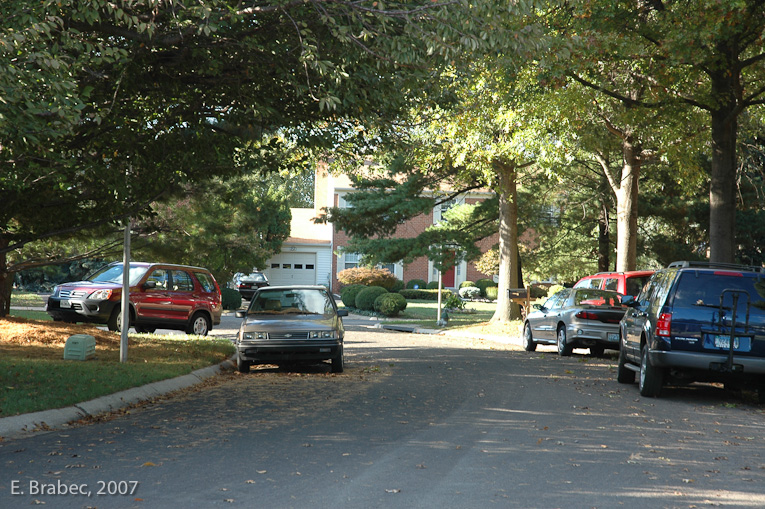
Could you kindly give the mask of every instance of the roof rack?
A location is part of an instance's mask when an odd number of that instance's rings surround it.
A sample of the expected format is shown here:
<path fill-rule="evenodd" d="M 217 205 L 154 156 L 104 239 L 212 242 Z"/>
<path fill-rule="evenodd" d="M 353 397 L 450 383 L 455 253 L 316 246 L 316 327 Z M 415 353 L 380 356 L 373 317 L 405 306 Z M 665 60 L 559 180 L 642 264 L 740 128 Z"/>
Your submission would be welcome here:
<path fill-rule="evenodd" d="M 756 272 L 765 272 L 765 267 L 730 263 L 697 261 L 674 261 L 667 266 L 670 268 L 707 268 L 712 269 L 716 268 L 721 269 L 744 270 Z"/>

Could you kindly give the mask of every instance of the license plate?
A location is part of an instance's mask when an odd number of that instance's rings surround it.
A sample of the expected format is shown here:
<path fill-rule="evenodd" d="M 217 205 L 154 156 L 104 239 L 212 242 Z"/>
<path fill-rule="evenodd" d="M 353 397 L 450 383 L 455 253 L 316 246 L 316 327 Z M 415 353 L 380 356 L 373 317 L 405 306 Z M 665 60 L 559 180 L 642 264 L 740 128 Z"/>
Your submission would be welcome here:
<path fill-rule="evenodd" d="M 716 348 L 726 349 L 730 349 L 730 336 L 714 336 L 714 344 Z M 739 348 L 739 339 L 734 337 L 734 350 Z"/>
<path fill-rule="evenodd" d="M 60 302 L 60 308 L 71 308 L 72 306 L 71 301 L 69 300 L 63 300 L 61 301 Z"/>
<path fill-rule="evenodd" d="M 619 340 L 619 334 L 617 333 L 608 333 L 607 340 L 610 342 L 618 342 Z"/>

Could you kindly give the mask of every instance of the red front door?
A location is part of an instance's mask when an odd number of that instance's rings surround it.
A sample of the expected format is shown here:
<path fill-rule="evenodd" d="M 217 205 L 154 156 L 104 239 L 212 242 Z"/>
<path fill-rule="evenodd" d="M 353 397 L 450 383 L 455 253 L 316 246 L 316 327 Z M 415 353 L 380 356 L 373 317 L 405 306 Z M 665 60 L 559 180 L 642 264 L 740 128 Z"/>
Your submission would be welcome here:
<path fill-rule="evenodd" d="M 443 273 L 442 278 L 442 286 L 446 288 L 453 288 L 455 285 L 455 267 L 453 266 Z"/>

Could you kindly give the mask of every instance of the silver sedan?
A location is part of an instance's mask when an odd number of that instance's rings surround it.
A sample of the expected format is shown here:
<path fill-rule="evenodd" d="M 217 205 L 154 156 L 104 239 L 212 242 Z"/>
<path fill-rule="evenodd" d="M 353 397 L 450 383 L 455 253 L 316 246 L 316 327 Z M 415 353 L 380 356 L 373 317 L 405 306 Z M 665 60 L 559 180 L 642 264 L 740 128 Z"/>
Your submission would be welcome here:
<path fill-rule="evenodd" d="M 549 298 L 542 306 L 534 305 L 535 310 L 528 314 L 524 323 L 523 344 L 526 351 L 534 351 L 537 344 L 556 344 L 560 356 L 571 355 L 573 348 L 589 348 L 592 355 L 601 356 L 606 348 L 619 350 L 619 324 L 627 309 L 621 305 L 621 294 L 613 291 L 583 288 L 567 289 L 559 291 Z"/>

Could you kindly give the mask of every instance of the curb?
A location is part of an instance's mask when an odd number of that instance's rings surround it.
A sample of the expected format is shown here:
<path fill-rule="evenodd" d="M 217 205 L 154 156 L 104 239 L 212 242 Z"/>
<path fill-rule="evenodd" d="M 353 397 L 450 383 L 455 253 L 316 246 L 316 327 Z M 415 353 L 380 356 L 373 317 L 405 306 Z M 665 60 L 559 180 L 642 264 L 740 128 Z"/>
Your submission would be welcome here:
<path fill-rule="evenodd" d="M 233 370 L 235 366 L 233 357 L 215 365 L 196 370 L 191 373 L 170 379 L 153 382 L 143 386 L 128 389 L 110 395 L 106 395 L 65 408 L 47 410 L 3 418 L 0 418 L 0 442 L 12 438 L 21 438 L 42 431 L 48 431 L 65 426 L 72 422 L 83 418 L 117 410 L 139 402 L 144 401 L 192 386 L 223 372 Z"/>

